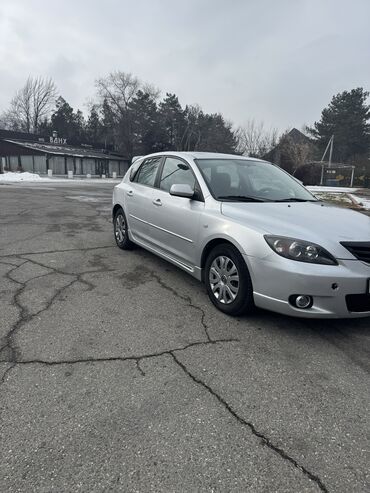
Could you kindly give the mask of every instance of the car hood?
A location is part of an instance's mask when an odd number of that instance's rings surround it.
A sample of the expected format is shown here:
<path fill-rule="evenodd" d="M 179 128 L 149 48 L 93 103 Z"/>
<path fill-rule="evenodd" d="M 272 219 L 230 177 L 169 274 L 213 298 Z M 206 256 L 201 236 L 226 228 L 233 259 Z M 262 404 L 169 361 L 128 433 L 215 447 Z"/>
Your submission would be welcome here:
<path fill-rule="evenodd" d="M 370 217 L 358 212 L 317 202 L 287 203 L 237 203 L 223 202 L 221 206 L 221 214 L 234 220 L 263 234 L 271 234 L 285 236 L 314 242 L 325 248 L 338 258 L 354 259 L 352 255 L 339 243 L 343 241 L 370 241 Z"/>

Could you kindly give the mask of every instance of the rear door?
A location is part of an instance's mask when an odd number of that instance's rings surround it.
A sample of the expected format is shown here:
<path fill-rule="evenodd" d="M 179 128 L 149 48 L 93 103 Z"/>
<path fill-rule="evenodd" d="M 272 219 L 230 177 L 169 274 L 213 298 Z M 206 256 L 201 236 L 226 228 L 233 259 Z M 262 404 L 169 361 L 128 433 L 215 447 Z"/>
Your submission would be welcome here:
<path fill-rule="evenodd" d="M 149 226 L 153 219 L 154 207 L 152 202 L 153 198 L 154 185 L 155 185 L 162 158 L 156 156 L 143 161 L 139 168 L 126 184 L 125 189 L 125 209 L 130 231 L 134 239 L 147 243 L 150 242 L 150 230 Z"/>
<path fill-rule="evenodd" d="M 158 187 L 153 190 L 152 200 L 154 211 L 152 222 L 153 226 L 151 236 L 157 248 L 167 255 L 190 267 L 196 265 L 196 247 L 198 242 L 200 218 L 204 210 L 204 202 L 197 181 L 189 164 L 177 157 L 166 157 L 158 180 Z M 171 196 L 169 190 L 173 184 L 189 184 L 196 192 L 194 199 Z"/>

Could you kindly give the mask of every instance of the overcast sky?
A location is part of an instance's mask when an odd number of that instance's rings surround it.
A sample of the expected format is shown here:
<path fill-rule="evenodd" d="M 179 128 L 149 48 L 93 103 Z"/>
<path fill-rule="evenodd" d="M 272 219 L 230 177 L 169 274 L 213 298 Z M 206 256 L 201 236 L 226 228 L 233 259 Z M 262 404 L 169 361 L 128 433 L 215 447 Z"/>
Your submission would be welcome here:
<path fill-rule="evenodd" d="M 61 94 L 72 106 L 86 110 L 86 101 L 94 95 L 94 80 L 114 70 L 129 72 L 167 92 L 177 93 L 182 105 L 199 103 L 206 112 L 221 112 L 226 118 L 239 125 L 252 118 L 279 129 L 311 123 L 319 118 L 322 109 L 335 93 L 360 86 L 370 89 L 370 0 L 362 0 L 169 0 L 62 0 L 53 2 L 44 0 L 0 0 L 0 112 L 6 108 L 15 90 L 23 85 L 28 75 L 52 76 Z"/>

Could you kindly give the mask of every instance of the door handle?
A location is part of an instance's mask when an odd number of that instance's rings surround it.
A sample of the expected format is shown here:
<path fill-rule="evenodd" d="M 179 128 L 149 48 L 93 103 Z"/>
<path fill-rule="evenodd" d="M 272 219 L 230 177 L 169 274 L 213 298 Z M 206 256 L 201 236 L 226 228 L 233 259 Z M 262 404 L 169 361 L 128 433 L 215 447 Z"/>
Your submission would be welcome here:
<path fill-rule="evenodd" d="M 127 196 L 131 196 L 129 197 L 133 196 L 133 192 L 134 191 L 131 190 L 127 191 Z"/>
<path fill-rule="evenodd" d="M 159 198 L 155 200 L 154 199 L 152 203 L 157 206 L 162 206 L 162 203 L 160 199 Z"/>

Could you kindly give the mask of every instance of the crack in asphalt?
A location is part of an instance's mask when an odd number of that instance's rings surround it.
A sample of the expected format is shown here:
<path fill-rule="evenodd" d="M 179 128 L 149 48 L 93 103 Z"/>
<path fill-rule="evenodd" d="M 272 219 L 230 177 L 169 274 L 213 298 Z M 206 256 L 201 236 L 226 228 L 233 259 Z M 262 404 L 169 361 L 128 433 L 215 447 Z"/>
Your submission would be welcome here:
<path fill-rule="evenodd" d="M 276 445 L 266 436 L 261 432 L 257 430 L 254 424 L 244 419 L 232 408 L 230 404 L 207 384 L 192 374 L 186 366 L 178 359 L 174 353 L 176 351 L 171 351 L 170 353 L 176 364 L 182 369 L 185 374 L 197 384 L 207 390 L 207 392 L 217 399 L 220 404 L 242 425 L 247 427 L 251 430 L 252 434 L 259 438 L 263 444 L 269 448 L 277 454 L 283 459 L 289 462 L 317 485 L 322 492 L 329 493 L 327 488 L 319 477 L 311 472 L 302 465 L 281 448 Z"/>
<path fill-rule="evenodd" d="M 140 360 L 138 359 L 136 359 L 136 367 L 141 375 L 144 376 L 146 376 L 146 374 L 142 368 L 141 369 Z"/>
<path fill-rule="evenodd" d="M 171 356 L 177 365 L 193 382 L 202 387 L 218 401 L 229 414 L 233 416 L 241 425 L 249 428 L 253 435 L 260 439 L 262 445 L 266 446 L 284 460 L 287 461 L 306 476 L 310 480 L 315 483 L 322 492 L 328 493 L 328 489 L 319 477 L 310 471 L 287 453 L 284 449 L 276 445 L 265 435 L 256 428 L 254 424 L 246 420 L 237 413 L 226 400 L 222 397 L 206 383 L 195 376 L 177 357 L 175 353 L 183 352 L 192 347 L 199 346 L 206 346 L 214 344 L 222 344 L 226 343 L 239 342 L 239 340 L 230 338 L 191 343 L 185 346 L 154 353 L 137 356 L 96 358 L 86 358 L 70 360 L 62 360 L 52 361 L 33 359 L 35 360 L 1 361 L 11 363 L 11 365 L 5 372 L 2 378 L 2 383 L 4 383 L 9 372 L 18 365 L 33 365 L 37 364 L 50 367 L 75 364 L 81 364 L 102 363 L 119 361 L 121 362 L 134 361 L 137 369 L 141 376 L 147 376 L 140 364 L 145 359 L 157 358 L 166 355 Z"/>
<path fill-rule="evenodd" d="M 65 289 L 77 281 L 74 279 L 64 287 L 59 289 L 47 303 L 45 307 L 39 310 L 33 314 L 29 314 L 27 308 L 23 305 L 19 299 L 25 290 L 29 282 L 53 274 L 49 272 L 41 275 L 35 276 L 23 282 L 16 280 L 10 275 L 19 268 L 28 262 L 26 259 L 23 263 L 7 272 L 5 278 L 19 285 L 19 287 L 15 292 L 13 296 L 12 305 L 16 307 L 19 313 L 18 318 L 5 336 L 6 344 L 0 348 L 0 354 L 7 349 L 9 349 L 11 354 L 10 362 L 16 361 L 18 357 L 18 351 L 13 343 L 13 338 L 20 328 L 31 320 L 45 311 L 48 310 L 58 295 Z"/>
<path fill-rule="evenodd" d="M 174 352 L 180 352 L 192 347 L 199 346 L 204 346 L 213 344 L 226 343 L 239 342 L 239 339 L 230 338 L 228 339 L 220 339 L 209 341 L 202 341 L 191 343 L 181 347 L 168 349 L 158 352 L 140 355 L 125 356 L 97 357 L 91 357 L 67 360 L 43 360 L 39 359 L 27 360 L 23 359 L 13 360 L 0 360 L 0 363 L 14 363 L 17 365 L 27 365 L 38 364 L 48 366 L 54 366 L 70 364 L 99 363 L 119 361 L 123 362 L 128 361 L 134 361 L 140 364 L 141 361 L 145 359 L 154 358 L 166 355 L 170 355 Z"/>
<path fill-rule="evenodd" d="M 14 266 L 4 276 L 19 286 L 14 295 L 12 304 L 18 308 L 19 312 L 18 320 L 14 323 L 6 336 L 6 345 L 0 349 L 0 355 L 6 348 L 10 349 L 10 357 L 0 360 L 3 363 L 11 364 L 5 371 L 1 379 L 1 384 L 4 384 L 10 372 L 18 365 L 29 365 L 38 364 L 51 367 L 61 365 L 96 363 L 102 363 L 114 361 L 134 361 L 139 374 L 144 377 L 146 373 L 141 366 L 141 360 L 167 355 L 171 356 L 178 367 L 195 383 L 203 388 L 217 400 L 229 414 L 235 418 L 241 425 L 249 428 L 253 435 L 260 439 L 262 444 L 266 446 L 305 475 L 310 480 L 315 483 L 322 492 L 328 493 L 328 489 L 319 477 L 300 464 L 283 449 L 273 443 L 268 437 L 258 430 L 253 423 L 246 420 L 237 413 L 228 402 L 206 383 L 197 377 L 177 358 L 176 354 L 192 347 L 233 342 L 238 342 L 238 339 L 211 339 L 205 320 L 205 312 L 201 307 L 194 305 L 190 297 L 180 294 L 172 287 L 166 284 L 156 272 L 150 271 L 150 278 L 155 280 L 161 287 L 187 303 L 187 305 L 199 311 L 201 315 L 201 322 L 207 340 L 188 344 L 182 347 L 169 349 L 156 353 L 123 357 L 118 356 L 114 357 L 98 358 L 94 357 L 69 360 L 59 360 L 51 361 L 38 359 L 28 360 L 22 359 L 20 352 L 14 345 L 13 338 L 20 328 L 37 316 L 47 311 L 62 292 L 78 282 L 85 285 L 88 290 L 95 289 L 94 284 L 82 278 L 83 275 L 109 271 L 104 265 L 100 256 L 96 256 L 94 262 L 102 264 L 100 269 L 73 274 L 28 258 L 24 258 L 25 255 L 34 255 L 33 254 L 18 254 L 12 256 L 24 261 L 19 265 L 7 264 Z M 19 298 L 31 280 L 57 274 L 73 277 L 71 281 L 56 291 L 43 308 L 31 316 L 19 300 Z M 18 281 L 12 277 L 12 273 L 28 262 L 52 271 L 29 279 L 23 282 Z M 86 250 L 96 250 L 96 248 L 90 248 Z"/>
<path fill-rule="evenodd" d="M 6 378 L 8 374 L 16 365 L 16 363 L 11 363 L 9 367 L 6 369 L 1 378 L 1 384 L 5 383 L 6 379 Z"/>
<path fill-rule="evenodd" d="M 24 325 L 31 321 L 36 317 L 47 311 L 53 304 L 56 299 L 66 290 L 76 283 L 80 283 L 86 286 L 87 291 L 92 291 L 96 285 L 82 278 L 86 274 L 90 274 L 109 271 L 113 269 L 108 269 L 104 266 L 99 269 L 87 271 L 76 274 L 69 273 L 57 268 L 49 266 L 40 262 L 22 257 L 23 254 L 16 257 L 25 261 L 9 270 L 4 277 L 20 286 L 15 292 L 11 304 L 17 308 L 19 313 L 18 318 L 5 336 L 6 343 L 0 348 L 0 354 L 4 352 L 8 349 L 10 352 L 10 356 L 8 362 L 17 363 L 20 358 L 19 351 L 14 344 L 14 337 Z M 44 307 L 32 314 L 29 314 L 27 308 L 18 300 L 25 290 L 29 282 L 54 274 L 62 275 L 73 278 L 70 282 L 55 291 L 54 295 L 46 302 Z M 27 262 L 52 271 L 41 275 L 35 276 L 23 282 L 17 280 L 12 277 L 12 273 Z"/>
<path fill-rule="evenodd" d="M 9 261 L 7 262 L 3 260 L 2 261 L 1 259 L 0 264 L 13 266 L 16 267 L 20 266 L 20 264 L 17 264 L 9 262 Z"/>
<path fill-rule="evenodd" d="M 199 306 L 194 304 L 190 296 L 183 295 L 179 293 L 172 287 L 167 285 L 160 277 L 160 276 L 153 271 L 149 271 L 150 277 L 154 279 L 162 288 L 170 292 L 180 299 L 186 302 L 188 306 L 197 310 L 201 313 L 201 319 L 200 321 L 205 333 L 206 337 L 209 342 L 212 342 L 209 332 L 207 324 L 205 323 L 205 319 L 206 315 L 204 310 Z"/>
<path fill-rule="evenodd" d="M 87 251 L 102 249 L 112 248 L 116 248 L 116 246 L 114 245 L 107 245 L 105 246 L 101 246 L 82 248 L 73 248 L 69 249 L 51 250 L 47 251 L 31 252 L 23 252 L 7 254 L 0 255 L 0 258 L 14 257 L 18 257 L 24 255 L 38 255 L 56 253 Z"/>

